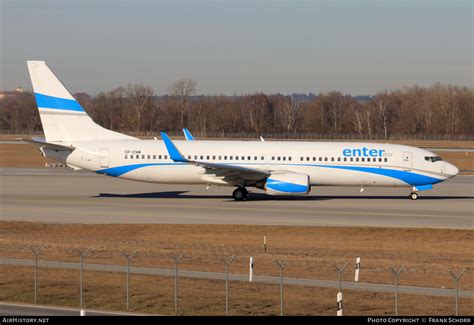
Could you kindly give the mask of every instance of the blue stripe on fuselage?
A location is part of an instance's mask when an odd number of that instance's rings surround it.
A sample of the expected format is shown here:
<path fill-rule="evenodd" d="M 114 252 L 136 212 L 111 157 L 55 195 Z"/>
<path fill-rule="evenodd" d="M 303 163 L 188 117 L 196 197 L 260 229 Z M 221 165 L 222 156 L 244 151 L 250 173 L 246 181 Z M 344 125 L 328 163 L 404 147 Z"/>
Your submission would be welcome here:
<path fill-rule="evenodd" d="M 121 166 L 103 169 L 101 170 L 95 171 L 96 173 L 111 176 L 118 177 L 124 174 L 137 169 L 150 166 L 154 166 L 173 165 L 178 165 L 178 163 L 148 163 L 144 164 L 136 164 Z"/>
<path fill-rule="evenodd" d="M 369 167 L 347 166 L 334 166 L 328 165 L 306 164 L 286 164 L 286 165 L 330 168 L 350 170 L 369 173 L 376 174 L 393 178 L 400 180 L 412 186 L 418 186 L 422 185 L 435 184 L 443 181 L 444 180 L 416 173 L 391 169 Z M 153 163 L 137 164 L 114 167 L 96 171 L 99 174 L 104 174 L 117 177 L 136 169 L 149 166 L 174 165 L 186 165 L 186 163 L 180 163 L 177 162 L 173 163 Z M 284 164 L 258 163 L 240 163 L 234 165 L 282 165 Z M 230 166 L 231 168 L 232 164 L 225 164 Z"/>
<path fill-rule="evenodd" d="M 402 181 L 408 184 L 413 186 L 431 184 L 435 184 L 444 180 L 427 176 L 411 172 L 391 169 L 378 168 L 368 167 L 344 166 L 318 165 L 315 165 L 318 166 L 328 168 L 332 168 L 350 170 L 358 171 L 381 175 L 391 177 Z"/>
<path fill-rule="evenodd" d="M 84 112 L 84 110 L 81 106 L 76 100 L 60 98 L 46 95 L 38 93 L 35 93 L 36 103 L 37 101 L 37 106 L 43 108 L 56 109 L 73 111 Z"/>

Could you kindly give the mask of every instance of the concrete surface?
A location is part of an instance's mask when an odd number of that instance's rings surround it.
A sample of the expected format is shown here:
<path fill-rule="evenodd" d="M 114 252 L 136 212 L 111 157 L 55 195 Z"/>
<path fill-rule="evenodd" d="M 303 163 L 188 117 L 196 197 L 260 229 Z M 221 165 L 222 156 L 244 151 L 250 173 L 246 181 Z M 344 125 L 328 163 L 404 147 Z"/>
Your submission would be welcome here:
<path fill-rule="evenodd" d="M 187 185 L 169 185 L 134 182 L 65 168 L 32 169 L 4 168 L 0 170 L 0 220 L 28 221 L 54 223 L 160 223 L 183 224 L 244 224 L 267 225 L 334 226 L 413 227 L 474 229 L 474 176 L 458 176 L 446 182 L 437 184 L 433 190 L 421 192 L 418 201 L 408 200 L 409 189 L 383 188 L 366 188 L 362 194 L 355 187 L 314 187 L 309 196 L 289 197 L 269 196 L 260 191 L 252 192 L 249 201 L 237 202 L 231 198 L 232 188 L 222 187 L 212 187 L 206 191 L 205 186 Z"/>

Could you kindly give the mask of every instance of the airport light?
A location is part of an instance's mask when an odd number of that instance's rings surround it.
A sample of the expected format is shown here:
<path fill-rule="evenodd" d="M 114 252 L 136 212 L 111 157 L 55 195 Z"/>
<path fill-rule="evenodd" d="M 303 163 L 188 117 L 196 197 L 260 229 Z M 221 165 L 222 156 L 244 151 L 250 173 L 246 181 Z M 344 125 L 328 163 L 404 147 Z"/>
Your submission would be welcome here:
<path fill-rule="evenodd" d="M 122 251 L 122 256 L 124 256 L 127 260 L 127 279 L 126 283 L 127 299 L 127 311 L 129 311 L 130 305 L 130 264 L 132 260 L 136 257 L 138 252 L 136 250 L 131 254 L 129 255 L 123 252 Z"/>
<path fill-rule="evenodd" d="M 219 257 L 219 260 L 224 263 L 225 267 L 226 279 L 225 287 L 226 305 L 226 310 L 225 315 L 228 316 L 229 308 L 229 304 L 228 285 L 228 268 L 232 263 L 235 260 L 236 256 L 234 255 L 226 259 L 222 257 Z"/>
<path fill-rule="evenodd" d="M 253 258 L 254 257 L 250 256 L 249 263 L 249 282 L 253 282 L 253 273 L 254 265 Z"/>
<path fill-rule="evenodd" d="M 74 252 L 79 255 L 80 259 L 80 307 L 83 307 L 83 261 L 90 251 L 90 247 L 86 249 L 81 251 L 82 250 L 75 249 Z"/>
<path fill-rule="evenodd" d="M 343 314 L 343 297 L 342 292 L 338 292 L 337 297 L 337 316 L 342 316 Z"/>
<path fill-rule="evenodd" d="M 38 256 L 43 252 L 46 247 L 46 245 L 43 245 L 43 246 L 36 248 L 31 248 L 32 251 L 35 255 L 35 259 L 34 278 L 34 304 L 38 303 L 37 302 L 37 276 L 38 260 Z"/>
<path fill-rule="evenodd" d="M 459 274 L 455 274 L 454 272 L 450 271 L 450 273 L 452 277 L 455 282 L 456 293 L 455 296 L 455 316 L 458 316 L 458 302 L 459 286 L 459 282 L 461 278 L 464 274 L 466 270 L 464 267 Z"/>
<path fill-rule="evenodd" d="M 175 263 L 175 315 L 179 314 L 178 313 L 178 266 L 185 256 L 186 253 L 184 252 L 180 255 L 175 255 L 171 256 L 171 257 Z"/>
<path fill-rule="evenodd" d="M 398 287 L 400 275 L 403 270 L 404 270 L 405 266 L 403 264 L 398 271 L 391 266 L 389 268 L 390 272 L 394 275 L 395 279 L 395 316 L 398 316 Z"/>
<path fill-rule="evenodd" d="M 361 258 L 359 257 L 356 258 L 355 275 L 355 282 L 358 282 L 359 281 L 360 265 Z"/>
<path fill-rule="evenodd" d="M 348 262 L 345 263 L 345 264 L 340 267 L 335 264 L 334 265 L 335 268 L 338 273 L 338 277 L 339 289 L 337 295 L 337 316 L 342 316 L 342 303 L 343 299 L 342 290 L 342 274 L 343 272 L 346 268 L 348 264 Z"/>
<path fill-rule="evenodd" d="M 279 269 L 280 273 L 280 316 L 283 316 L 284 314 L 284 308 L 283 289 L 283 272 L 288 262 L 285 259 L 284 261 L 277 260 L 275 263 Z"/>

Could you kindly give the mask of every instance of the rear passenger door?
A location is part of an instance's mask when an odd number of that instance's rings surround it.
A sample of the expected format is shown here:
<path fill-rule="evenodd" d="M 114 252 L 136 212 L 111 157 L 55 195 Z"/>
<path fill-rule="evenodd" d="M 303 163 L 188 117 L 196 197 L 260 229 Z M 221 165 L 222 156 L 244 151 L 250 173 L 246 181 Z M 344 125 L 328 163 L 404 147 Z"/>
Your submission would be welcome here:
<path fill-rule="evenodd" d="M 410 152 L 403 152 L 403 169 L 407 171 L 412 169 L 412 153 Z"/>

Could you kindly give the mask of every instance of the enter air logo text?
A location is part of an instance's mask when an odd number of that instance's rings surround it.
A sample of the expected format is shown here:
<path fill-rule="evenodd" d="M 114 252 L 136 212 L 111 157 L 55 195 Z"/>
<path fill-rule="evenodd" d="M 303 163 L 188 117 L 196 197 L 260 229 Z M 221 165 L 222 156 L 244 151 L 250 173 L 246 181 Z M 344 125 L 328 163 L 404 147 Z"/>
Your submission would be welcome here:
<path fill-rule="evenodd" d="M 382 157 L 385 152 L 385 150 L 379 149 L 371 149 L 364 147 L 363 148 L 357 149 L 344 149 L 343 152 L 343 156 L 348 157 Z"/>

